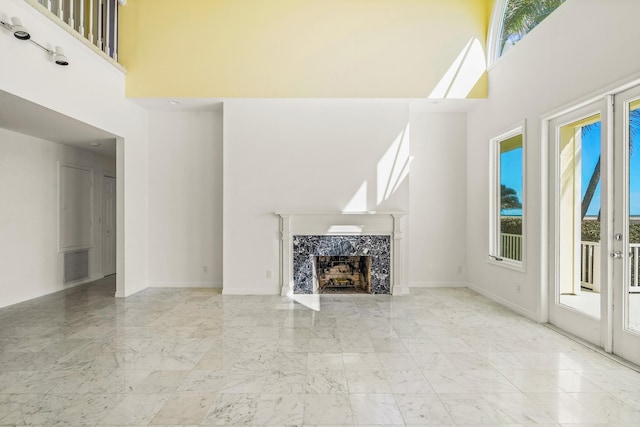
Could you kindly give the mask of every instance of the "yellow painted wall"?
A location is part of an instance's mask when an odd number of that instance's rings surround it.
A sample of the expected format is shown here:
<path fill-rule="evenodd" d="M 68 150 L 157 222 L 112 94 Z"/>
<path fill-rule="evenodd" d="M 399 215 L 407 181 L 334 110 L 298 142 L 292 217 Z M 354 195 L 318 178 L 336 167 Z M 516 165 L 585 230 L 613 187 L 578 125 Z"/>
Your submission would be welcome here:
<path fill-rule="evenodd" d="M 127 96 L 132 97 L 352 97 L 358 98 L 379 97 L 427 97 L 471 39 L 476 38 L 485 45 L 491 0 L 137 0 L 130 0 L 120 10 L 120 43 L 119 60 L 127 69 Z M 486 78 L 484 75 L 469 94 L 473 97 L 487 97 Z"/>

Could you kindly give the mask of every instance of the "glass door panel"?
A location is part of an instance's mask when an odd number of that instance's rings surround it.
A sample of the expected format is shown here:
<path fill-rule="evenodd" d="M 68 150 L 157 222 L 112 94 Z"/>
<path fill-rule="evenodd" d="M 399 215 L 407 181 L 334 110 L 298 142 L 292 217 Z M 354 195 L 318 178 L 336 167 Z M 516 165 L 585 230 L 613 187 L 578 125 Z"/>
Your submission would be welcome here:
<path fill-rule="evenodd" d="M 599 267 L 600 251 L 600 169 L 601 119 L 599 113 L 564 125 L 559 128 L 559 137 L 560 181 L 558 190 L 559 200 L 559 266 L 560 280 L 557 288 L 558 300 L 561 304 L 595 318 L 600 318 L 600 271 Z"/>
<path fill-rule="evenodd" d="M 627 264 L 627 282 L 626 289 L 627 297 L 626 306 L 628 314 L 626 328 L 631 331 L 640 334 L 640 154 L 638 150 L 640 146 L 640 99 L 628 103 L 626 130 L 629 142 L 625 148 L 628 153 L 628 206 L 627 213 L 628 217 L 626 225 L 629 244 L 629 252 L 630 258 Z"/>
<path fill-rule="evenodd" d="M 599 101 L 558 117 L 550 122 L 549 175 L 550 210 L 549 229 L 549 322 L 596 345 L 602 345 L 602 302 L 601 293 L 605 287 L 601 282 L 601 261 L 602 257 L 600 244 L 601 228 L 600 166 L 603 141 L 603 124 L 606 110 L 604 101 Z"/>
<path fill-rule="evenodd" d="M 614 235 L 610 237 L 613 242 L 611 257 L 612 283 L 614 305 L 613 314 L 613 353 L 640 365 L 640 150 L 640 88 L 636 87 L 615 96 L 615 110 L 614 165 L 613 172 L 614 182 L 613 231 Z"/>

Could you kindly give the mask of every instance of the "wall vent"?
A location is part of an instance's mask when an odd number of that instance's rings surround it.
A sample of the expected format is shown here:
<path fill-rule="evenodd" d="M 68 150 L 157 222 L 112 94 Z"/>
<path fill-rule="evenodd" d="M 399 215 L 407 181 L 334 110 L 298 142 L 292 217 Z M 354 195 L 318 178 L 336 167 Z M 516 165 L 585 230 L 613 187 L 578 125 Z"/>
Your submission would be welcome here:
<path fill-rule="evenodd" d="M 89 276 L 89 260 L 88 249 L 81 250 L 64 253 L 64 284 L 66 284 L 88 278 Z"/>

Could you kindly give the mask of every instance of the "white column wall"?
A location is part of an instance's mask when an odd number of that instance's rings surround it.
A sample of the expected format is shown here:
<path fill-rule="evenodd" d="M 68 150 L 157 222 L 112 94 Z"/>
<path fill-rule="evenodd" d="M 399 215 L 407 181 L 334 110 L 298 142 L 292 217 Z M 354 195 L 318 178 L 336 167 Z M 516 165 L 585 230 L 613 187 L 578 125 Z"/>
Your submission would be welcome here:
<path fill-rule="evenodd" d="M 466 286 L 467 279 L 466 268 L 466 113 L 440 113 L 411 111 L 411 152 L 412 158 L 410 180 L 411 195 L 410 200 L 408 237 L 409 239 L 410 287 Z"/>
<path fill-rule="evenodd" d="M 149 184 L 149 285 L 156 287 L 222 287 L 222 105 L 215 111 L 181 112 L 151 112 L 149 118 Z"/>

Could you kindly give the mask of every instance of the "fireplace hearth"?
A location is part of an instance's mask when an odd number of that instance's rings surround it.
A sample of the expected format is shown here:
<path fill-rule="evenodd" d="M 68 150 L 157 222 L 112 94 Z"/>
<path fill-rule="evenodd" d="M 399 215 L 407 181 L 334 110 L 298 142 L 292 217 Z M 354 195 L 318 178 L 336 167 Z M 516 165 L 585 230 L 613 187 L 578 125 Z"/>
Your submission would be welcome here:
<path fill-rule="evenodd" d="M 313 260 L 314 272 L 314 293 L 327 294 L 337 294 L 370 293 L 370 256 L 315 256 Z"/>

